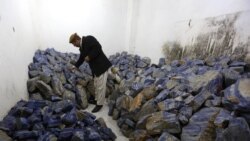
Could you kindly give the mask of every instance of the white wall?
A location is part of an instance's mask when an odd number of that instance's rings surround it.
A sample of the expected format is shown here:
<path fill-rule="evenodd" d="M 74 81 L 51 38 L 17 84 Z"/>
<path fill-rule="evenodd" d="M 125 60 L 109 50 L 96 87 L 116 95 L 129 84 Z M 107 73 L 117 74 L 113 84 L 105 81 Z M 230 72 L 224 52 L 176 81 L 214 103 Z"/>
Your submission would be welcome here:
<path fill-rule="evenodd" d="M 178 24 L 187 26 L 189 20 L 200 20 L 209 17 L 213 17 L 236 12 L 241 11 L 245 11 L 250 10 L 250 0 L 137 0 L 137 4 L 136 2 L 135 5 L 139 5 L 136 12 L 137 12 L 137 21 L 134 26 L 136 30 L 134 34 L 136 34 L 134 41 L 130 47 L 130 52 L 139 54 L 143 56 L 149 56 L 153 62 L 158 62 L 158 58 L 163 56 L 162 47 L 166 42 L 171 41 L 178 40 L 178 35 L 182 34 L 182 35 L 186 34 L 186 30 L 179 31 L 174 28 L 183 28 L 185 27 L 175 26 Z M 250 21 L 246 16 L 245 22 Z M 203 30 L 201 27 L 199 30 Z M 239 28 L 244 28 L 243 26 Z"/>
<path fill-rule="evenodd" d="M 26 84 L 28 73 L 28 65 L 32 60 L 33 55 L 37 44 L 35 36 L 33 32 L 33 27 L 30 13 L 27 0 L 0 0 L 0 69 L 0 119 L 9 111 L 12 106 L 16 104 L 20 99 L 27 99 L 27 95 Z"/>
<path fill-rule="evenodd" d="M 87 35 L 92 35 L 96 37 L 99 41 L 103 47 L 104 52 L 109 55 L 125 50 L 125 44 L 127 20 L 127 0 L 37 0 L 35 1 L 31 0 L 32 6 L 33 19 L 35 24 L 35 29 L 39 36 L 39 47 L 43 49 L 50 47 L 54 47 L 56 50 L 63 51 L 79 52 L 78 50 L 68 43 L 69 37 L 72 33 L 77 32 L 80 36 Z"/>

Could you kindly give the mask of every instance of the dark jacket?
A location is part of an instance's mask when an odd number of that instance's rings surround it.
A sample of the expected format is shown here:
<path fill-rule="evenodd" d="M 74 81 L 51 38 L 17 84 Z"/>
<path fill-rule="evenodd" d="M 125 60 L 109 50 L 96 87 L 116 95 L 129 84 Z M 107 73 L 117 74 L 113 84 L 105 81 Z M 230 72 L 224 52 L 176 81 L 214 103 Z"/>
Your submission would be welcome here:
<path fill-rule="evenodd" d="M 89 56 L 90 60 L 89 63 L 88 61 L 90 67 L 92 71 L 93 76 L 99 76 L 108 70 L 112 65 L 111 63 L 105 55 L 100 44 L 96 39 L 95 37 L 91 36 L 85 36 L 87 37 L 82 37 L 82 45 L 79 50 L 80 50 L 80 56 L 78 60 L 75 65 L 78 68 L 83 63 L 86 56 Z"/>

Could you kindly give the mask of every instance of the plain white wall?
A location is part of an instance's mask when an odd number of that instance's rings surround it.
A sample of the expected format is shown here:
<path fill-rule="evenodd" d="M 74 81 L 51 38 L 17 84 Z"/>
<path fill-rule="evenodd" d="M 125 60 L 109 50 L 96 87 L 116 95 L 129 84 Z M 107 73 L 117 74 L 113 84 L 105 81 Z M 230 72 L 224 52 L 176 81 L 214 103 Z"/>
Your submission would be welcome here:
<path fill-rule="evenodd" d="M 139 5 L 136 12 L 137 20 L 134 24 L 136 31 L 134 31 L 135 37 L 135 41 L 131 43 L 129 51 L 143 56 L 147 56 L 151 58 L 153 62 L 157 63 L 159 57 L 163 57 L 162 47 L 166 41 L 170 41 L 177 40 L 180 34 L 186 34 L 185 30 L 174 32 L 177 30 L 174 30 L 176 24 L 183 22 L 187 23 L 190 19 L 194 20 L 223 15 L 240 11 L 245 11 L 250 10 L 250 0 L 135 0 L 135 5 Z M 249 18 L 246 18 L 247 22 L 249 21 Z M 204 30 L 201 27 L 200 30 Z"/>
<path fill-rule="evenodd" d="M 69 37 L 72 33 L 76 32 L 80 35 L 92 35 L 96 37 L 99 41 L 103 47 L 104 52 L 109 55 L 125 50 L 125 44 L 127 21 L 127 14 L 128 2 L 125 0 L 35 0 L 37 1 L 30 0 L 33 15 L 33 20 L 35 24 L 36 33 L 38 34 L 39 38 L 39 48 L 44 49 L 50 47 L 54 47 L 56 50 L 63 51 L 79 52 L 78 49 L 72 48 L 73 46 L 68 43 Z"/>
<path fill-rule="evenodd" d="M 27 99 L 27 92 L 26 83 L 28 75 L 28 65 L 32 60 L 34 54 L 37 41 L 33 32 L 33 27 L 30 13 L 27 0 L 0 0 L 0 69 L 0 119 L 4 118 L 3 117 L 18 100 L 23 99 Z"/>

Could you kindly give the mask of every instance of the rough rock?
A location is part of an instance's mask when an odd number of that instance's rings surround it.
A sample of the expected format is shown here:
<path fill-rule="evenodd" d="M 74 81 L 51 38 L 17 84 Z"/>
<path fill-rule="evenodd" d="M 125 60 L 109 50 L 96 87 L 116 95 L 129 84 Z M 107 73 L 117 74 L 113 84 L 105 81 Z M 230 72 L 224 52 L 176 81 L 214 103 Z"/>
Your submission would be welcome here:
<path fill-rule="evenodd" d="M 183 127 L 181 136 L 181 140 L 186 141 L 195 141 L 199 140 L 214 141 L 216 137 L 216 133 L 215 130 L 216 128 L 214 124 L 215 119 L 220 109 L 218 108 L 204 108 L 202 109 L 191 117 L 188 125 Z"/>
<path fill-rule="evenodd" d="M 149 134 L 153 135 L 162 133 L 164 130 L 170 133 L 174 133 L 176 134 L 181 132 L 181 127 L 176 115 L 177 114 L 174 114 L 162 111 L 163 112 L 157 112 L 152 114 L 152 116 L 148 118 L 146 125 L 146 128 Z"/>
<path fill-rule="evenodd" d="M 203 75 L 189 76 L 188 79 L 189 82 L 191 87 L 192 87 L 194 93 L 197 93 L 201 91 L 201 89 L 205 88 L 213 93 L 218 93 L 222 88 L 223 81 L 222 80 L 222 74 L 218 71 L 210 70 L 212 71 L 208 71 L 204 74 Z"/>
<path fill-rule="evenodd" d="M 84 88 L 80 85 L 76 85 L 76 94 L 75 95 L 77 104 L 81 106 L 82 109 L 84 109 L 88 107 L 88 99 L 87 94 L 85 88 Z"/>
<path fill-rule="evenodd" d="M 233 85 L 232 85 L 224 90 L 224 97 L 222 102 L 224 106 L 230 110 L 235 110 L 243 112 L 245 112 L 249 113 L 250 111 L 250 99 L 249 101 L 250 93 L 250 79 L 240 79 Z"/>
<path fill-rule="evenodd" d="M 146 102 L 142 107 L 138 113 L 136 113 L 135 117 L 134 115 L 134 120 L 137 121 L 142 118 L 142 117 L 155 112 L 158 110 L 157 105 L 153 100 L 150 100 Z"/>
<path fill-rule="evenodd" d="M 207 91 L 209 90 L 203 89 L 200 93 L 196 95 L 192 101 L 191 101 L 189 105 L 193 108 L 193 111 L 197 111 L 208 98 L 212 96 L 211 92 Z"/>
<path fill-rule="evenodd" d="M 36 86 L 39 90 L 43 96 L 44 97 L 47 99 L 50 99 L 51 96 L 54 95 L 51 87 L 42 81 L 40 80 L 38 80 L 36 84 Z"/>
<path fill-rule="evenodd" d="M 159 108 L 161 111 L 165 111 L 178 110 L 184 105 L 184 102 L 182 101 L 177 101 L 173 99 L 167 99 L 162 102 L 158 103 Z"/>
<path fill-rule="evenodd" d="M 216 141 L 248 141 L 250 137 L 250 132 L 249 127 L 247 123 L 244 118 L 238 117 L 239 118 L 234 118 L 230 120 L 228 127 L 220 132 L 219 131 L 219 136 L 217 133 L 217 136 Z"/>
<path fill-rule="evenodd" d="M 172 135 L 167 132 L 163 132 L 159 138 L 158 141 L 181 141 L 179 139 Z"/>

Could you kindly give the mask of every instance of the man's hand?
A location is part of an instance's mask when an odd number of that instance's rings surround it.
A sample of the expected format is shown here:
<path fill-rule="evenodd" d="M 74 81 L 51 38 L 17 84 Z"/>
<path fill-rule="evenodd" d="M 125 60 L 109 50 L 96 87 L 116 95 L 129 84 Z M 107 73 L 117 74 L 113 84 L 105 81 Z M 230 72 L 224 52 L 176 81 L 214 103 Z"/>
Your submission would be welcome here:
<path fill-rule="evenodd" d="M 85 59 L 86 62 L 89 62 L 90 60 L 89 56 L 86 56 Z"/>
<path fill-rule="evenodd" d="M 72 67 L 70 69 L 71 72 L 75 72 L 77 69 L 73 64 Z"/>

